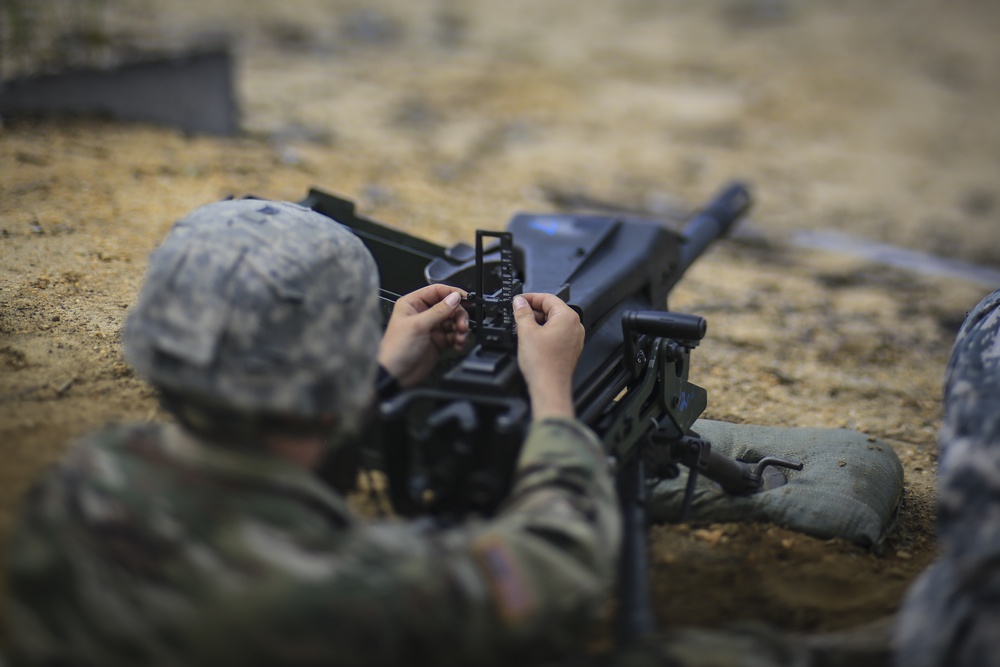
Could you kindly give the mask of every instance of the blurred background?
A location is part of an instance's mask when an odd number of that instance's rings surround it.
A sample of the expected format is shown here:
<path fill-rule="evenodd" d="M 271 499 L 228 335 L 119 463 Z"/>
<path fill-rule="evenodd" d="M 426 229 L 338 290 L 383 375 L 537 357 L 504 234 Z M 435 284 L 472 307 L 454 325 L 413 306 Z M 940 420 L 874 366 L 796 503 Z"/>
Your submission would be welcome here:
<path fill-rule="evenodd" d="M 429 183 L 451 183 L 484 168 L 500 174 L 513 190 L 551 185 L 652 212 L 669 208 L 671 195 L 686 196 L 736 174 L 761 182 L 771 231 L 834 230 L 985 265 L 1000 266 L 1000 244 L 995 243 L 1000 137 L 993 115 L 1000 95 L 999 9 L 990 2 L 767 0 L 619 0 L 606 2 L 449 0 L 430 1 L 270 0 L 4 0 L 0 70 L 5 79 L 81 67 L 108 67 L 127 62 L 224 46 L 236 55 L 242 129 L 281 141 L 332 145 L 378 158 L 373 182 L 397 164 L 426 171 Z M 378 200 L 379 187 L 365 189 Z"/>

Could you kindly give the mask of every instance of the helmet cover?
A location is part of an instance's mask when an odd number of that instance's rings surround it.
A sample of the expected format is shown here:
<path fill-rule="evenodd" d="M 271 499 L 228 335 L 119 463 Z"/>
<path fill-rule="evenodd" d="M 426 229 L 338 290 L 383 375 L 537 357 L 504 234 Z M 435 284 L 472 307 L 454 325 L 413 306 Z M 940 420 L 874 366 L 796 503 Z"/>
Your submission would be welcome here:
<path fill-rule="evenodd" d="M 353 431 L 370 399 L 382 326 L 378 302 L 378 271 L 370 252 L 350 230 L 326 216 L 292 203 L 247 199 L 207 204 L 176 223 L 162 244 L 150 256 L 145 283 L 124 327 L 125 359 L 159 388 L 190 403 L 212 405 L 237 413 L 274 415 L 305 422 L 335 420 L 339 431 Z"/>

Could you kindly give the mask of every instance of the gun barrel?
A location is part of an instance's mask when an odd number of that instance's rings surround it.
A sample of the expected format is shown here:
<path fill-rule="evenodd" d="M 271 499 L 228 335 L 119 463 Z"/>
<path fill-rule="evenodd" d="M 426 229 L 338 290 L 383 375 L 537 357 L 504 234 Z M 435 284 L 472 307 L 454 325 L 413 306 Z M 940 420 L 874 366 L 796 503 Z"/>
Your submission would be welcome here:
<path fill-rule="evenodd" d="M 718 238 L 727 234 L 732 227 L 749 209 L 752 203 L 750 192 L 744 184 L 735 181 L 727 186 L 703 208 L 696 213 L 683 229 L 684 241 L 681 250 L 681 257 L 678 275 L 683 274 L 704 251 Z"/>

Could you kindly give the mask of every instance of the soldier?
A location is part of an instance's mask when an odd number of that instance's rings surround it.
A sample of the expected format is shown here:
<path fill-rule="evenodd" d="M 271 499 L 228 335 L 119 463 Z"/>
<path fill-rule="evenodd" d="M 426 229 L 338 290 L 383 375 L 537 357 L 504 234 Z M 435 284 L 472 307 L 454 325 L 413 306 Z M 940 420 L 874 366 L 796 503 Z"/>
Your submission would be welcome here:
<path fill-rule="evenodd" d="M 10 542 L 10 626 L 15 664 L 140 665 L 486 664 L 547 656 L 580 644 L 612 581 L 621 533 L 615 495 L 598 439 L 574 418 L 569 381 L 585 336 L 577 315 L 554 295 L 529 294 L 514 300 L 519 333 L 518 361 L 528 388 L 533 416 L 513 490 L 496 518 L 436 532 L 396 521 L 363 522 L 349 511 L 344 499 L 311 473 L 327 450 L 339 448 L 357 428 L 374 394 L 417 383 L 427 374 L 442 350 L 464 344 L 469 325 L 457 289 L 433 284 L 399 300 L 381 337 L 375 262 L 354 234 L 324 216 L 293 204 L 244 199 L 207 205 L 176 224 L 150 259 L 145 284 L 123 330 L 128 361 L 154 384 L 178 424 L 117 426 L 83 438 L 26 497 L 23 515 Z"/>
<path fill-rule="evenodd" d="M 982 300 L 973 311 L 969 313 L 956 339 L 944 379 L 944 417 L 940 437 L 938 523 L 940 558 L 915 582 L 904 603 L 896 633 L 898 649 L 897 663 L 902 667 L 981 666 L 1000 665 L 1000 556 L 1000 289 Z"/>

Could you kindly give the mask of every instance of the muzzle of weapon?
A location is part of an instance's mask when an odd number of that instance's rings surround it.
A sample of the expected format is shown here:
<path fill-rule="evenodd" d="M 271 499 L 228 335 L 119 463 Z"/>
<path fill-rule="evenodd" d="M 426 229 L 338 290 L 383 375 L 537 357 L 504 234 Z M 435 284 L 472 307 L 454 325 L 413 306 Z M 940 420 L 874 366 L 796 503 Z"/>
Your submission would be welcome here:
<path fill-rule="evenodd" d="M 680 265 L 675 274 L 679 277 L 701 256 L 714 240 L 727 234 L 733 226 L 749 209 L 752 204 L 750 192 L 744 184 L 735 182 L 726 186 L 703 208 L 696 213 L 686 225 L 682 232 L 684 240 L 681 250 Z"/>

